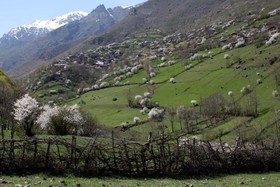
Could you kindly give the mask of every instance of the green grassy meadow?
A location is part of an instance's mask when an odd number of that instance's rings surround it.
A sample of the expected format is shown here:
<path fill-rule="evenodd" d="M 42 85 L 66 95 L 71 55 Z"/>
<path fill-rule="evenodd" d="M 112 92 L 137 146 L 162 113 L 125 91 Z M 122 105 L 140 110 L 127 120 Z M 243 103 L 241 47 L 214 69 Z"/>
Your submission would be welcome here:
<path fill-rule="evenodd" d="M 279 71 L 280 66 L 279 61 L 280 57 L 279 53 L 280 43 L 277 42 L 269 46 L 262 45 L 258 46 L 258 39 L 254 39 L 250 41 L 243 47 L 223 50 L 221 46 L 215 46 L 195 52 L 202 56 L 195 60 L 179 54 L 188 48 L 187 41 L 177 48 L 172 45 L 168 46 L 166 50 L 175 50 L 164 54 L 164 60 L 159 56 L 153 60 L 148 58 L 149 51 L 146 47 L 142 49 L 137 43 L 137 41 L 161 41 L 163 35 L 156 32 L 140 33 L 131 38 L 124 41 L 119 46 L 114 48 L 114 50 L 119 50 L 126 54 L 120 61 L 127 61 L 126 57 L 140 48 L 147 57 L 139 60 L 145 69 L 140 69 L 137 74 L 127 77 L 125 72 L 121 75 L 125 78 L 121 80 L 119 85 L 92 91 L 85 93 L 74 99 L 67 100 L 61 102 L 69 105 L 78 104 L 82 110 L 86 111 L 93 115 L 98 121 L 100 125 L 112 130 L 125 124 L 134 124 L 133 117 L 139 117 L 144 124 L 137 125 L 129 129 L 129 133 L 135 133 L 139 136 L 147 137 L 148 133 L 158 128 L 159 124 L 166 126 L 166 132 L 171 132 L 171 126 L 170 119 L 167 117 L 160 123 L 148 121 L 148 115 L 140 113 L 141 107 L 135 108 L 129 107 L 129 99 L 134 101 L 135 95 L 142 95 L 148 91 L 152 93 L 151 101 L 166 109 L 175 108 L 181 105 L 192 108 L 191 100 L 196 100 L 199 102 L 208 97 L 214 94 L 221 94 L 227 103 L 237 102 L 244 112 L 250 103 L 250 96 L 241 94 L 241 89 L 249 84 L 254 91 L 254 95 L 257 99 L 257 110 L 258 116 L 253 119 L 247 116 L 229 116 L 225 119 L 210 127 L 206 127 L 204 123 L 195 128 L 200 129 L 192 134 L 199 137 L 214 140 L 221 134 L 224 141 L 231 142 L 235 140 L 236 136 L 244 135 L 253 138 L 257 136 L 262 137 L 269 137 L 270 133 L 275 131 L 278 127 L 271 125 L 277 118 L 275 111 L 279 110 L 280 102 L 279 97 L 272 97 L 272 91 L 278 89 L 275 77 Z M 244 22 L 236 23 L 207 39 L 206 43 L 212 40 L 214 44 L 222 36 L 231 37 L 232 33 L 237 32 L 241 30 L 246 32 L 255 27 L 262 25 L 272 20 L 269 18 L 263 18 L 250 22 L 249 26 L 243 28 Z M 45 89 L 37 91 L 34 95 L 47 95 L 42 101 L 53 100 L 60 94 L 49 94 L 50 90 L 59 90 L 65 94 L 69 94 L 69 97 L 75 95 L 75 91 L 65 87 L 64 83 L 54 82 L 50 82 Z M 175 133 L 185 133 L 177 119 L 175 119 L 174 124 Z M 110 85 L 114 85 L 116 76 L 111 72 L 105 72 L 111 74 L 108 78 L 101 81 L 108 81 Z M 147 66 L 153 67 L 156 76 L 150 78 L 147 72 Z M 148 79 L 152 85 L 144 84 L 143 78 Z M 175 83 L 169 82 L 170 78 L 175 78 Z M 189 64 L 193 64 L 189 69 L 184 67 Z M 233 91 L 233 96 L 228 96 L 229 91 Z M 161 63 L 165 63 L 165 67 L 159 67 Z M 175 64 L 169 64 L 168 61 L 175 61 Z M 115 69 L 121 68 L 115 63 Z M 229 55 L 229 59 L 224 57 Z M 196 109 L 201 110 L 198 106 Z"/>
<path fill-rule="evenodd" d="M 280 184 L 279 173 L 261 173 L 257 174 L 239 174 L 223 176 L 213 177 L 209 177 L 173 179 L 159 178 L 161 179 L 143 178 L 138 179 L 106 177 L 102 178 L 82 178 L 70 176 L 62 177 L 56 177 L 44 175 L 16 176 L 0 176 L 0 186 L 11 187 L 23 185 L 48 187 L 53 186 L 69 186 L 74 187 L 78 186 L 85 187 L 136 187 L 140 186 L 145 187 L 184 187 L 189 186 L 202 187 L 206 186 L 213 187 L 234 187 L 238 186 L 257 187 L 266 187 L 279 186 Z"/>
<path fill-rule="evenodd" d="M 195 61 L 191 62 L 194 66 L 190 69 L 185 71 L 184 66 L 186 59 L 176 60 L 177 63 L 173 65 L 156 69 L 156 76 L 151 79 L 156 83 L 152 87 L 153 92 L 152 101 L 165 108 L 176 107 L 180 105 L 191 107 L 190 101 L 194 99 L 198 101 L 212 94 L 218 93 L 223 95 L 226 100 L 231 101 L 231 97 L 227 95 L 228 91 L 233 91 L 234 95 L 234 100 L 239 100 L 242 106 L 247 104 L 248 100 L 248 96 L 243 96 L 240 91 L 243 86 L 251 85 L 254 89 L 257 97 L 259 117 L 253 120 L 245 117 L 232 117 L 199 134 L 196 135 L 213 139 L 222 133 L 224 140 L 230 141 L 235 138 L 243 127 L 248 131 L 248 134 L 254 134 L 255 131 L 260 131 L 270 123 L 266 119 L 276 119 L 275 111 L 280 105 L 280 100 L 276 98 L 272 97 L 272 92 L 275 88 L 275 71 L 280 68 L 278 63 L 269 66 L 269 59 L 276 56 L 279 56 L 278 51 L 280 43 L 268 47 L 256 48 L 254 45 L 250 45 L 228 51 L 218 51 L 212 58 L 208 58 L 199 63 Z M 147 120 L 147 115 L 140 114 L 139 109 L 132 108 L 128 107 L 128 97 L 134 98 L 135 95 L 143 95 L 144 92 L 150 91 L 150 87 L 142 84 L 142 78 L 146 77 L 145 70 L 141 70 L 136 74 L 122 81 L 128 82 L 132 85 L 115 87 L 111 87 L 86 93 L 82 95 L 78 98 L 69 102 L 68 104 L 79 104 L 81 108 L 93 114 L 101 124 L 110 127 L 116 127 L 125 122 L 133 124 L 133 118 L 136 116 L 143 120 Z M 149 122 L 141 127 L 134 127 L 130 130 L 143 133 L 147 132 L 154 128 L 153 123 Z M 235 58 L 241 59 L 241 68 L 236 68 Z M 178 121 L 175 121 L 175 129 L 180 130 Z M 169 80 L 172 77 L 176 79 L 176 83 L 170 83 Z M 224 59 L 224 54 L 230 54 L 230 59 Z M 162 122 L 169 127 L 169 120 Z M 262 80 L 261 84 L 256 83 L 258 79 Z M 154 60 L 155 67 L 159 62 Z M 227 67 L 228 62 L 234 65 Z"/>

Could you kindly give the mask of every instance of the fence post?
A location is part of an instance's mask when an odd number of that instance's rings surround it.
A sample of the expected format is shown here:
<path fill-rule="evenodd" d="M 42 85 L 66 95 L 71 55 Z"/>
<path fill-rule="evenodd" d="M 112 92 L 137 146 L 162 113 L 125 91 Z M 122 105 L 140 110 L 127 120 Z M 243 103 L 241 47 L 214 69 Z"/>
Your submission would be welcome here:
<path fill-rule="evenodd" d="M 33 156 L 34 162 L 36 162 L 38 149 L 37 144 L 37 139 L 32 140 L 34 141 L 34 155 Z"/>
<path fill-rule="evenodd" d="M 10 161 L 11 159 L 11 162 L 14 157 L 14 141 L 13 138 L 10 142 Z"/>
<path fill-rule="evenodd" d="M 76 158 L 76 137 L 74 136 L 72 136 L 72 140 L 71 153 L 71 164 L 75 163 L 74 164 L 75 169 L 77 167 Z"/>
<path fill-rule="evenodd" d="M 51 143 L 51 139 L 48 140 L 46 155 L 45 166 L 46 170 L 49 166 L 49 159 L 50 149 Z"/>
<path fill-rule="evenodd" d="M 140 172 L 138 159 L 135 145 L 133 148 L 133 152 L 136 166 L 136 169 L 137 175 L 140 175 Z"/>
<path fill-rule="evenodd" d="M 116 158 L 115 149 L 115 142 L 114 135 L 114 131 L 112 131 L 112 145 L 113 157 L 115 169 L 116 171 L 118 167 L 117 166 Z"/>
<path fill-rule="evenodd" d="M 2 147 L 3 149 L 2 154 L 1 158 L 2 156 L 0 163 L 1 166 L 2 164 L 1 163 L 4 158 L 5 152 L 5 143 L 4 138 L 5 140 L 4 133 L 4 127 L 2 123 L 1 128 L 2 142 Z"/>
<path fill-rule="evenodd" d="M 132 174 L 132 165 L 131 167 L 132 163 L 131 165 L 131 160 L 129 156 L 128 148 L 127 145 L 125 137 L 123 141 L 124 146 L 124 150 L 126 158 L 126 161 L 128 164 L 129 175 L 131 176 Z"/>

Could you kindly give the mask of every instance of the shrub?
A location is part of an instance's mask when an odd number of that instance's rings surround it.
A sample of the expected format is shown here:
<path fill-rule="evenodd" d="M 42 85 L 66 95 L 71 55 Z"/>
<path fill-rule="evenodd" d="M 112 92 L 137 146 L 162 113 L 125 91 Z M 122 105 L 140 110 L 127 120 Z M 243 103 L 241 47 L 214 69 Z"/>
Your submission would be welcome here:
<path fill-rule="evenodd" d="M 198 104 L 197 100 L 191 100 L 190 102 L 194 107 L 197 106 L 198 106 Z"/>
<path fill-rule="evenodd" d="M 175 78 L 171 78 L 170 77 L 169 82 L 175 84 L 173 83 L 177 83 L 176 82 Z"/>
<path fill-rule="evenodd" d="M 252 90 L 250 85 L 246 85 L 248 86 L 244 86 L 240 91 L 243 95 L 245 95 L 249 94 Z"/>
<path fill-rule="evenodd" d="M 188 70 L 192 68 L 193 66 L 193 64 L 189 64 L 185 66 L 185 70 Z"/>
<path fill-rule="evenodd" d="M 278 90 L 273 90 L 272 93 L 273 98 L 274 97 L 278 97 L 280 95 Z"/>
<path fill-rule="evenodd" d="M 81 113 L 83 117 L 83 123 L 81 123 L 80 130 L 78 132 L 79 135 L 86 136 L 93 136 L 97 135 L 98 131 L 97 133 L 98 127 L 98 122 L 90 113 L 82 111 Z"/>
<path fill-rule="evenodd" d="M 161 121 L 163 119 L 164 115 L 164 109 L 154 108 L 153 107 L 149 113 L 148 112 L 148 117 L 150 120 Z"/>
<path fill-rule="evenodd" d="M 47 105 L 46 105 L 42 108 L 43 112 L 37 117 L 36 123 L 40 125 L 41 129 L 53 134 L 59 135 L 76 134 L 80 134 L 82 129 L 81 126 L 83 125 L 84 121 L 83 117 L 79 110 L 79 106 L 77 105 L 59 107 L 57 106 L 51 107 Z"/>
<path fill-rule="evenodd" d="M 280 33 L 276 33 L 274 34 L 270 37 L 268 41 L 266 41 L 265 45 L 268 46 L 276 42 L 280 35 Z"/>
<path fill-rule="evenodd" d="M 209 117 L 210 118 L 219 118 L 223 116 L 224 115 L 225 107 L 226 102 L 223 96 L 224 95 L 218 94 L 214 94 L 204 99 L 202 99 L 201 104 L 203 111 L 203 113 L 204 115 Z"/>
<path fill-rule="evenodd" d="M 230 55 L 229 54 L 225 54 L 224 57 L 225 59 L 229 59 L 230 57 Z"/>
<path fill-rule="evenodd" d="M 100 88 L 105 88 L 110 86 L 111 85 L 107 82 L 103 82 L 100 84 Z"/>
<path fill-rule="evenodd" d="M 141 111 L 140 109 L 140 113 L 143 114 L 150 112 L 148 111 L 150 110 L 146 107 L 144 107 Z"/>
<path fill-rule="evenodd" d="M 140 95 L 136 95 L 135 98 L 136 101 L 139 102 L 142 100 L 142 96 Z"/>
<path fill-rule="evenodd" d="M 149 98 L 153 95 L 149 92 L 144 92 L 144 96 L 145 98 Z"/>
<path fill-rule="evenodd" d="M 262 80 L 261 79 L 257 79 L 257 84 L 262 84 Z"/>
<path fill-rule="evenodd" d="M 246 43 L 244 38 L 242 37 L 241 37 L 237 39 L 237 43 L 235 45 L 236 49 L 237 48 L 245 46 L 245 42 Z"/>
<path fill-rule="evenodd" d="M 234 95 L 232 91 L 228 91 L 228 96 L 232 97 Z"/>
<path fill-rule="evenodd" d="M 134 117 L 133 120 L 135 124 L 136 122 L 136 124 L 140 122 L 140 118 L 138 117 Z"/>

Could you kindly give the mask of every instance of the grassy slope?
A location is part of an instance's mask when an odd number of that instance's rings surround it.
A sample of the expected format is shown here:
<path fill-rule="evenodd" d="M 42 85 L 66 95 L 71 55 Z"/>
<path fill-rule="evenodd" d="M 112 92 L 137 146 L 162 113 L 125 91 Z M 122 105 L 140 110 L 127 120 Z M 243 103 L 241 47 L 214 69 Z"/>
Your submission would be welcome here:
<path fill-rule="evenodd" d="M 133 122 L 133 116 L 139 116 L 139 109 L 132 109 L 127 106 L 128 102 L 127 101 L 127 95 L 130 91 L 133 96 L 139 93 L 143 93 L 147 90 L 144 86 L 132 85 L 133 86 L 114 87 L 91 92 L 87 93 L 83 95 L 78 99 L 72 101 L 68 104 L 80 104 L 81 108 L 92 113 L 101 123 L 112 127 L 116 127 L 122 123 L 127 121 L 131 123 Z M 113 101 L 114 97 L 118 100 Z"/>
<path fill-rule="evenodd" d="M 280 104 L 279 100 L 272 97 L 271 92 L 275 88 L 274 71 L 279 69 L 279 64 L 269 65 L 262 67 L 262 64 L 268 63 L 269 57 L 278 56 L 278 51 L 280 44 L 276 44 L 269 47 L 264 47 L 257 49 L 252 45 L 220 53 L 212 58 L 207 59 L 200 63 L 192 62 L 195 66 L 189 70 L 184 70 L 185 60 L 178 60 L 175 65 L 157 69 L 157 76 L 153 78 L 156 88 L 152 100 L 160 103 L 160 105 L 166 107 L 182 105 L 191 106 L 190 102 L 193 98 L 199 100 L 214 93 L 222 93 L 227 100 L 232 99 L 226 94 L 230 90 L 234 92 L 234 98 L 246 102 L 247 97 L 243 98 L 240 92 L 242 87 L 249 84 L 256 89 L 257 96 L 259 104 L 258 108 L 261 116 L 250 123 L 250 128 L 247 127 L 248 133 L 253 133 L 252 129 L 260 131 L 261 127 L 256 125 L 266 120 L 275 118 L 274 112 Z M 133 123 L 133 117 L 138 116 L 144 121 L 148 116 L 139 114 L 139 109 L 132 109 L 127 106 L 127 96 L 129 92 L 133 98 L 138 94 L 142 95 L 147 89 L 144 85 L 140 86 L 143 78 L 147 75 L 142 69 L 140 72 L 132 77 L 125 80 L 122 82 L 139 83 L 134 85 L 108 88 L 87 93 L 68 104 L 80 104 L 82 108 L 91 112 L 103 124 L 112 127 L 118 126 L 123 122 Z M 213 138 L 222 132 L 226 134 L 225 139 L 229 140 L 235 137 L 239 133 L 240 129 L 233 128 L 239 123 L 244 125 L 250 118 L 233 118 L 223 124 L 219 124 L 215 127 L 204 132 L 200 135 L 203 137 Z M 233 67 L 227 68 L 227 61 L 233 62 L 236 57 L 241 58 L 245 62 L 239 70 Z M 136 127 L 134 130 L 141 132 L 150 130 L 151 125 L 147 124 L 146 127 Z M 263 77 L 263 83 L 259 85 L 255 82 L 260 78 L 256 73 L 259 72 Z M 173 84 L 168 82 L 170 77 L 175 77 L 177 83 Z M 229 54 L 232 59 L 224 60 L 224 54 Z M 168 119 L 164 123 L 168 126 Z M 263 54 L 258 54 L 261 49 Z M 117 101 L 112 100 L 117 97 Z"/>
<path fill-rule="evenodd" d="M 98 187 L 102 186 L 111 187 L 119 187 L 123 186 L 134 187 L 139 186 L 152 187 L 159 187 L 166 186 L 171 187 L 184 186 L 188 186 L 192 184 L 194 186 L 233 186 L 251 186 L 249 187 L 258 186 L 279 186 L 280 183 L 279 178 L 279 173 L 263 173 L 259 174 L 242 174 L 225 176 L 221 176 L 216 178 L 206 177 L 191 179 L 140 179 L 114 178 L 82 178 L 69 176 L 67 177 L 56 177 L 41 175 L 21 176 L 23 177 L 13 176 L 1 176 L 0 180 L 9 182 L 3 186 L 10 187 L 14 186 L 17 184 L 25 185 L 26 184 L 30 184 L 36 186 L 79 186 L 76 184 L 80 184 L 80 186 L 85 186 Z"/>
<path fill-rule="evenodd" d="M 0 70 L 0 82 L 4 83 L 4 85 L 8 88 L 12 90 L 15 88 L 15 83 L 7 76 Z"/>

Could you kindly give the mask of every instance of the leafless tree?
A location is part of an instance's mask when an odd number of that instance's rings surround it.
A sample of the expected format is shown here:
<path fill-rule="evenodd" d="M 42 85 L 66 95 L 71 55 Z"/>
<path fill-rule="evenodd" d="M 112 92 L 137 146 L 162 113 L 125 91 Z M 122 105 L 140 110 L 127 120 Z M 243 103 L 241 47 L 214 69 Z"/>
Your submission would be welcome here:
<path fill-rule="evenodd" d="M 201 100 L 202 112 L 205 116 L 209 118 L 211 125 L 213 125 L 213 123 L 212 119 L 216 120 L 219 118 L 220 118 L 224 117 L 225 111 L 225 102 L 226 104 L 224 97 L 220 94 L 213 94 L 206 98 Z"/>
<path fill-rule="evenodd" d="M 3 82 L 0 81 L 0 120 L 2 139 L 4 136 L 4 130 L 8 130 L 8 129 L 13 131 L 13 122 L 14 124 L 13 115 L 13 104 L 18 96 L 22 94 L 21 93 L 20 89 L 16 89 L 15 86 L 16 85 L 8 85 Z"/>
<path fill-rule="evenodd" d="M 168 108 L 167 109 L 167 113 L 169 121 L 170 121 L 172 133 L 173 132 L 175 131 L 174 126 L 176 115 L 176 109 L 174 107 L 170 107 Z"/>

